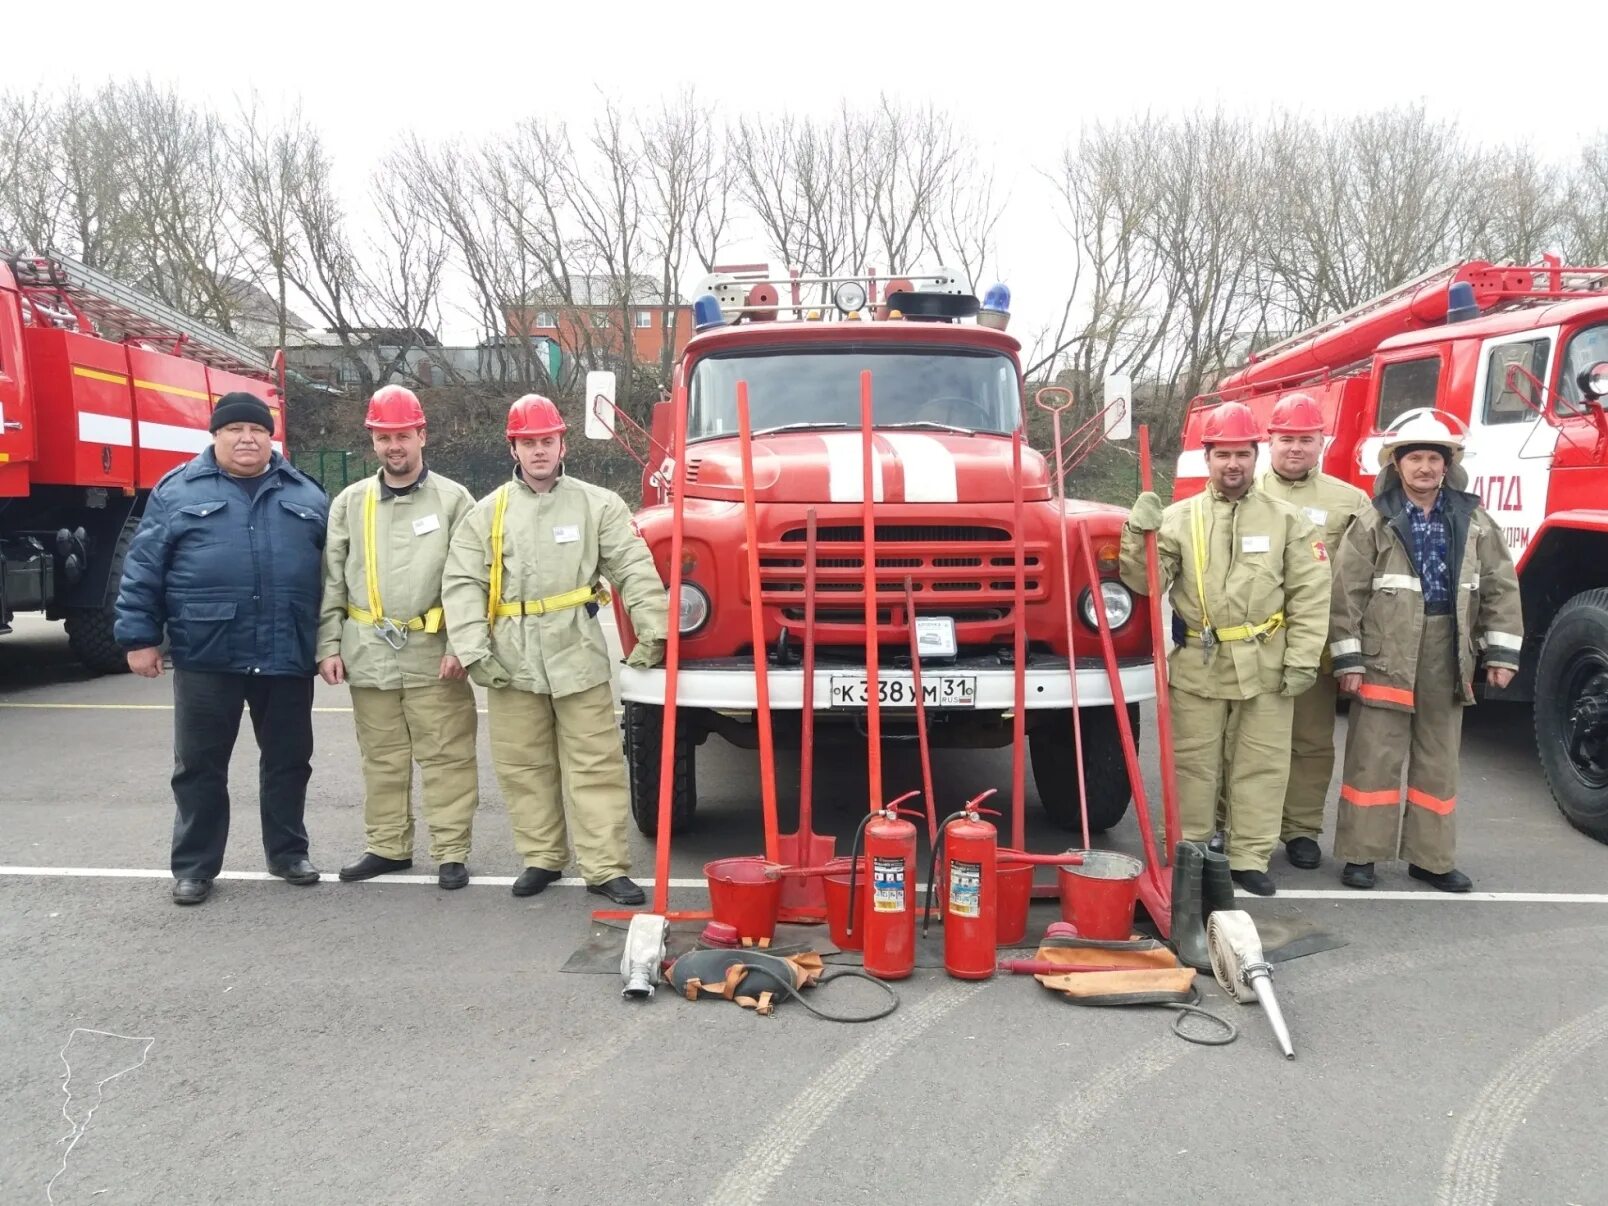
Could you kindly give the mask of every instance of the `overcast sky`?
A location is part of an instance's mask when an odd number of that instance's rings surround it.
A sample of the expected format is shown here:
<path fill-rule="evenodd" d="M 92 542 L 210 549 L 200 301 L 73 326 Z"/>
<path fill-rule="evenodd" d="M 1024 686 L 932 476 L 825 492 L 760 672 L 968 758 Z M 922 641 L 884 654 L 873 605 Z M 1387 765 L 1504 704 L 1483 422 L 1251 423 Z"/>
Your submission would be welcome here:
<path fill-rule="evenodd" d="M 585 0 L 578 4 L 407 3 L 127 3 L 92 0 L 65 8 L 13 3 L 0 30 L 6 88 L 147 76 L 227 111 L 253 87 L 270 103 L 300 103 L 332 145 L 357 210 L 371 167 L 401 131 L 474 136 L 536 111 L 585 122 L 603 87 L 632 105 L 690 84 L 725 112 L 832 111 L 843 98 L 886 91 L 910 102 L 932 101 L 954 112 L 989 150 L 1009 198 L 1001 233 L 1001 274 L 1013 287 L 1018 329 L 1056 306 L 1058 256 L 1047 253 L 1043 230 L 1054 222 L 1035 164 L 1049 166 L 1081 122 L 1146 110 L 1171 111 L 1216 105 L 1255 115 L 1280 105 L 1320 116 L 1423 101 L 1434 116 L 1456 117 L 1469 138 L 1494 143 L 1526 140 L 1547 158 L 1565 159 L 1608 120 L 1601 103 L 1603 66 L 1589 58 L 1602 43 L 1604 5 L 1567 0 L 1518 11 L 1509 5 L 1392 3 L 1032 4 L 1009 0 L 890 3 L 691 3 Z M 448 317 L 447 333 L 470 338 L 473 324 Z"/>

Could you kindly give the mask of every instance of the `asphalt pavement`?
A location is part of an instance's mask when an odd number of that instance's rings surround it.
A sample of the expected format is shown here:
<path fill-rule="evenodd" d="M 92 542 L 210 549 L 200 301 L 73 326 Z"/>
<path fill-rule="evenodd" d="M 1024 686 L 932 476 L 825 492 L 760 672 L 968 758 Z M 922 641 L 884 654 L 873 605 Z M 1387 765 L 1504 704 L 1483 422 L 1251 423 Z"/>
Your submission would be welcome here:
<path fill-rule="evenodd" d="M 1527 708 L 1476 707 L 1465 724 L 1460 864 L 1477 882 L 1474 897 L 1443 897 L 1384 865 L 1376 894 L 1343 891 L 1333 861 L 1310 873 L 1273 860 L 1280 897 L 1242 901 L 1254 917 L 1314 921 L 1347 945 L 1277 965 L 1274 979 L 1299 1055 L 1284 1061 L 1258 1008 L 1236 1005 L 1202 976 L 1203 1005 L 1240 1025 L 1228 1047 L 1191 1046 L 1170 1033 L 1168 1010 L 1076 1007 L 1023 977 L 967 984 L 924 969 L 898 985 L 899 1011 L 868 1026 L 831 1025 L 787 1003 L 769 1020 L 720 1001 L 621 1001 L 618 976 L 559 971 L 588 935 L 595 904 L 573 878 L 529 901 L 506 891 L 519 866 L 481 729 L 482 793 L 468 890 L 439 891 L 421 822 L 414 874 L 340 885 L 333 872 L 362 851 L 360 776 L 345 689 L 318 688 L 308 824 L 324 883 L 299 889 L 262 876 L 252 737 L 243 725 L 232 781 L 236 809 L 225 874 L 209 904 L 185 910 L 169 904 L 171 681 L 91 677 L 72 665 L 58 627 L 25 619 L 0 645 L 0 1202 L 74 1203 L 823 1201 L 1029 1202 L 1091 1197 L 1119 1203 L 1608 1203 L 1602 1136 L 1608 1128 L 1608 849 L 1571 830 L 1556 813 L 1535 763 Z M 709 858 L 761 850 L 755 755 L 713 739 L 699 751 L 699 825 L 673 849 L 671 907 L 702 906 L 701 867 Z M 819 822 L 843 851 L 866 802 L 864 764 L 835 753 L 817 768 Z M 1009 796 L 1009 752 L 939 752 L 934 766 L 946 805 L 993 785 Z M 1028 841 L 1037 850 L 1072 844 L 1043 820 L 1028 777 Z M 914 755 L 896 750 L 884 768 L 886 785 L 920 785 Z M 781 755 L 783 830 L 792 828 L 799 760 Z M 867 985 L 819 989 L 841 1010 L 874 1003 Z M 1130 851 L 1138 844 L 1131 815 L 1105 842 Z M 652 879 L 653 845 L 637 838 L 635 875 Z M 1048 902 L 1034 907 L 1034 932 L 1056 916 Z"/>

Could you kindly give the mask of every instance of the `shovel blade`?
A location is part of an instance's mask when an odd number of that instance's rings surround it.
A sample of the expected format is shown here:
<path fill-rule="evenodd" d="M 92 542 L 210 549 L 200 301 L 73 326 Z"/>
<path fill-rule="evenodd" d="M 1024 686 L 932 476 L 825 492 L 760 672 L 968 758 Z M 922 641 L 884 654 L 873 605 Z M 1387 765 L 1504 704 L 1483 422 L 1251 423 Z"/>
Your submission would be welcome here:
<path fill-rule="evenodd" d="M 819 835 L 810 833 L 780 834 L 779 843 L 779 862 L 785 867 L 820 867 L 831 861 L 835 852 L 835 838 L 830 835 Z M 823 878 L 819 876 L 797 877 L 789 876 L 782 879 L 781 902 L 783 908 L 821 910 L 825 907 L 825 890 Z"/>

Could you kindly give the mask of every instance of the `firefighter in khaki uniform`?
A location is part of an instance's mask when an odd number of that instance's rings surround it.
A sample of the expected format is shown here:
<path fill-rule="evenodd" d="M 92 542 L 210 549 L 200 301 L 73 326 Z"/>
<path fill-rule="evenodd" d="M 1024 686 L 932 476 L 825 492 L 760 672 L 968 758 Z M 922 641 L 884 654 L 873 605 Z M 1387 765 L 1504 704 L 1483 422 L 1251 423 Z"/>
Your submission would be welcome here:
<path fill-rule="evenodd" d="M 1366 493 L 1317 469 L 1323 450 L 1324 415 L 1317 401 L 1305 393 L 1294 393 L 1281 398 L 1272 410 L 1268 427 L 1270 468 L 1256 479 L 1259 491 L 1299 508 L 1316 527 L 1331 563 L 1350 522 L 1370 504 Z M 1337 686 L 1326 647 L 1315 684 L 1294 699 L 1289 778 L 1285 793 L 1280 836 L 1289 862 L 1298 869 L 1316 869 L 1322 861 L 1317 838 L 1322 834 L 1325 806 L 1334 769 Z"/>
<path fill-rule="evenodd" d="M 442 889 L 465 887 L 473 817 L 478 801 L 476 700 L 442 622 L 441 581 L 451 529 L 475 502 L 467 488 L 424 467 L 425 417 L 416 395 L 401 386 L 385 386 L 370 399 L 365 423 L 382 466 L 377 476 L 349 485 L 332 503 L 324 555 L 324 590 L 318 637 L 319 672 L 328 684 L 348 683 L 365 782 L 366 853 L 339 873 L 343 881 L 361 880 L 412 867 L 414 828 L 411 806 L 412 765 L 417 760 L 423 777 L 423 810 Z"/>
<path fill-rule="evenodd" d="M 1473 677 L 1481 660 L 1490 686 L 1504 688 L 1518 669 L 1523 636 L 1520 597 L 1515 569 L 1500 529 L 1464 487 L 1468 480 L 1460 465 L 1463 441 L 1432 415 L 1409 418 L 1381 448 L 1373 504 L 1352 524 L 1334 562 L 1332 658 L 1341 689 L 1355 695 L 1343 768 L 1334 854 L 1345 861 L 1341 882 L 1359 890 L 1374 887 L 1376 860 L 1406 857 L 1410 875 L 1446 892 L 1467 892 L 1473 882 L 1455 866 L 1455 810 L 1462 709 L 1474 702 Z M 1405 817 L 1401 814 L 1403 763 L 1407 765 Z"/>
<path fill-rule="evenodd" d="M 635 667 L 660 665 L 669 623 L 668 593 L 623 500 L 611 491 L 562 475 L 565 423 L 551 400 L 530 394 L 512 403 L 506 429 L 515 463 L 514 479 L 478 502 L 452 536 L 442 595 L 457 650 L 473 679 L 487 687 L 492 756 L 526 868 L 512 888 L 515 896 L 535 895 L 560 878 L 567 861 L 566 830 L 589 890 L 623 905 L 641 904 L 646 895 L 627 875 L 628 780 L 613 704 L 610 658 L 596 611 L 609 600 L 599 581 L 605 577 L 622 598 L 638 642 L 626 660 Z M 562 800 L 569 798 L 568 826 Z"/>
<path fill-rule="evenodd" d="M 1226 778 L 1227 850 L 1233 880 L 1257 895 L 1272 895 L 1276 888 L 1265 871 L 1278 834 L 1288 771 L 1292 701 L 1314 683 L 1328 625 L 1329 572 L 1315 528 L 1298 509 L 1251 489 L 1260 433 L 1247 406 L 1224 402 L 1207 415 L 1203 434 L 1210 486 L 1202 494 L 1163 509 L 1160 498 L 1148 491 L 1138 497 L 1121 534 L 1121 577 L 1132 590 L 1148 594 L 1143 534 L 1157 530 L 1162 590 L 1170 589 L 1176 645 L 1169 658 L 1169 687 L 1182 833 L 1185 840 L 1204 841 L 1211 837 L 1219 786 Z"/>

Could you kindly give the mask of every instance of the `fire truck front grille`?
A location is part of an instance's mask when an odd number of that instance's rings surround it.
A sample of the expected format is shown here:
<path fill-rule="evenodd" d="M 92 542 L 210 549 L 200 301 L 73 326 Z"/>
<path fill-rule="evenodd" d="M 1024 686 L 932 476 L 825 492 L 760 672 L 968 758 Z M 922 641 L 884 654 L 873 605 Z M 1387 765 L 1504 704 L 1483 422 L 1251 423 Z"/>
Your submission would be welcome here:
<path fill-rule="evenodd" d="M 982 525 L 880 524 L 876 526 L 876 596 L 896 604 L 909 577 L 913 594 L 930 600 L 921 607 L 955 616 L 957 622 L 995 623 L 1008 614 L 1015 587 L 1012 536 L 1006 528 Z M 843 610 L 845 603 L 862 601 L 865 595 L 863 529 L 861 525 L 826 525 L 818 528 L 815 582 L 818 595 L 829 597 L 837 611 L 817 610 L 820 623 L 863 623 L 860 610 Z M 804 527 L 793 527 L 759 548 L 762 603 L 780 607 L 785 619 L 802 620 L 801 599 L 805 584 Z M 1043 542 L 1032 542 L 1024 549 L 1025 597 L 1030 604 L 1048 597 L 1042 571 L 1049 551 Z M 986 554 L 978 544 L 994 545 Z"/>

